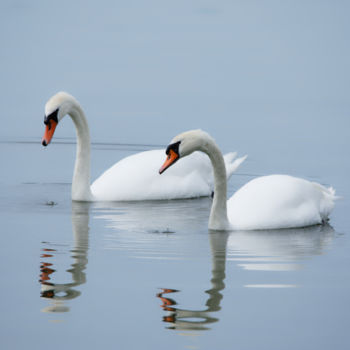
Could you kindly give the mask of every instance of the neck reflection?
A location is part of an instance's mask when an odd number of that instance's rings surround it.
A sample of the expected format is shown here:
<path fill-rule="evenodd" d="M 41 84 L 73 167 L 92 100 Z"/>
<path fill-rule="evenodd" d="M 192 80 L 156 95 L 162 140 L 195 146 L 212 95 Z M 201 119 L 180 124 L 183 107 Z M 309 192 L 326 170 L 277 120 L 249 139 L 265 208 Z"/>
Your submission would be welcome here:
<path fill-rule="evenodd" d="M 161 292 L 157 294 L 157 297 L 161 299 L 162 303 L 161 307 L 167 312 L 167 315 L 163 317 L 163 322 L 168 324 L 168 329 L 179 330 L 207 330 L 210 328 L 206 325 L 220 321 L 215 313 L 221 309 L 220 303 L 223 298 L 221 291 L 223 291 L 225 287 L 224 278 L 225 280 L 226 254 L 226 247 L 228 238 L 228 234 L 223 232 L 213 232 L 209 233 L 212 261 L 211 289 L 205 291 L 209 296 L 206 302 L 206 307 L 202 310 L 195 310 L 183 309 L 176 307 L 177 303 L 173 298 L 169 298 L 167 294 L 181 292 L 174 289 L 162 288 Z"/>
<path fill-rule="evenodd" d="M 72 202 L 72 218 L 73 242 L 73 248 L 69 250 L 70 257 L 73 261 L 65 272 L 70 273 L 69 278 L 70 282 L 64 283 L 59 283 L 55 282 L 55 273 L 59 274 L 59 265 L 63 264 L 62 257 L 66 258 L 67 250 L 65 244 L 58 244 L 47 242 L 43 242 L 46 247 L 42 249 L 43 253 L 40 257 L 43 259 L 40 265 L 40 276 L 39 281 L 41 284 L 41 297 L 50 301 L 50 304 L 41 311 L 44 312 L 67 312 L 70 310 L 65 301 L 71 300 L 80 296 L 81 292 L 76 289 L 77 286 L 86 283 L 86 275 L 85 270 L 88 262 L 89 232 L 89 203 L 79 202 Z M 58 260 L 57 266 L 55 266 L 55 260 Z"/>
<path fill-rule="evenodd" d="M 299 274 L 290 274 L 290 271 L 296 271 L 305 267 L 307 261 L 312 257 L 325 254 L 334 237 L 334 229 L 329 225 L 318 225 L 312 227 L 296 229 L 249 231 L 234 231 L 229 233 L 217 232 L 211 232 L 209 236 L 211 248 L 212 264 L 211 288 L 205 292 L 209 295 L 204 309 L 200 310 L 180 309 L 177 305 L 175 297 L 179 290 L 164 288 L 156 296 L 162 300 L 161 308 L 167 313 L 163 318 L 163 322 L 167 323 L 167 328 L 175 330 L 209 330 L 208 324 L 220 321 L 216 313 L 221 309 L 220 303 L 223 297 L 222 292 L 225 287 L 225 279 L 226 261 L 233 263 L 245 272 L 243 281 L 247 282 L 247 276 L 250 283 L 241 285 L 241 287 L 252 288 L 283 288 L 300 287 Z"/>

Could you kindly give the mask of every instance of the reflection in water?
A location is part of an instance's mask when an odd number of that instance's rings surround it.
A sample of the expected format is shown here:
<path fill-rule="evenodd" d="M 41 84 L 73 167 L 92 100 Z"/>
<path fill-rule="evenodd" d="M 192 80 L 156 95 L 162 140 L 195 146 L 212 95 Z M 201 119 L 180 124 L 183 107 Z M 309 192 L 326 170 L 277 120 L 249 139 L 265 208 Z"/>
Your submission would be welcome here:
<path fill-rule="evenodd" d="M 207 230 L 208 213 L 211 206 L 211 200 L 207 198 L 194 199 L 161 201 L 118 202 L 98 202 L 94 203 L 94 218 L 100 219 L 104 220 L 106 227 L 119 231 L 125 232 L 140 233 L 142 236 L 145 232 L 154 233 L 172 233 L 175 231 L 197 231 L 201 225 Z"/>
<path fill-rule="evenodd" d="M 161 302 L 161 306 L 165 313 L 163 320 L 169 329 L 184 330 L 206 330 L 211 323 L 217 322 L 224 288 L 225 270 L 230 266 L 230 273 L 236 273 L 235 280 L 239 287 L 260 288 L 288 288 L 300 286 L 300 276 L 297 272 L 306 265 L 306 260 L 325 253 L 334 235 L 333 228 L 329 224 L 297 229 L 258 231 L 235 231 L 228 233 L 210 232 L 208 237 L 207 222 L 211 203 L 209 199 L 200 200 L 138 203 L 116 203 L 110 206 L 102 203 L 94 206 L 94 217 L 103 220 L 105 226 L 109 229 L 104 238 L 107 249 L 122 251 L 131 259 L 152 259 L 156 265 L 158 261 L 175 260 L 189 260 L 202 251 L 197 239 L 210 239 L 212 264 L 211 287 L 207 292 L 208 296 L 205 307 L 198 310 L 180 307 L 176 301 L 182 291 L 164 286 L 157 295 Z M 226 261 L 232 265 L 226 267 Z"/>
<path fill-rule="evenodd" d="M 213 314 L 221 309 L 220 302 L 223 297 L 221 293 L 225 287 L 224 281 L 225 277 L 225 260 L 239 262 L 238 266 L 249 273 L 255 270 L 254 276 L 265 283 L 248 284 L 243 287 L 256 288 L 286 288 L 297 287 L 292 283 L 269 283 L 270 275 L 266 276 L 266 272 L 282 272 L 299 270 L 302 266 L 304 260 L 313 256 L 323 254 L 326 248 L 332 240 L 334 231 L 330 225 L 320 225 L 312 227 L 298 229 L 259 231 L 243 231 L 227 233 L 209 233 L 212 261 L 212 275 L 211 282 L 212 288 L 205 292 L 209 294 L 205 310 L 194 310 L 177 308 L 175 298 L 180 291 L 173 289 L 165 288 L 156 296 L 162 300 L 161 308 L 168 313 L 163 317 L 163 322 L 169 324 L 168 329 L 185 330 L 206 330 L 208 324 L 218 321 L 217 315 Z M 228 250 L 226 260 L 226 245 Z"/>
<path fill-rule="evenodd" d="M 277 288 L 296 287 L 294 283 L 289 284 L 273 283 L 265 282 L 272 276 L 265 273 L 270 272 L 282 272 L 295 271 L 303 268 L 303 260 L 313 256 L 323 254 L 326 248 L 332 240 L 334 235 L 334 229 L 329 225 L 318 225 L 310 227 L 297 229 L 272 230 L 250 231 L 239 231 L 231 233 L 228 240 L 228 261 L 233 261 L 238 262 L 238 266 L 247 271 L 260 271 L 263 275 L 254 275 L 265 283 L 251 284 L 246 285 L 246 287 Z"/>
<path fill-rule="evenodd" d="M 89 240 L 89 203 L 77 202 L 72 202 L 72 225 L 74 241 L 74 248 L 70 250 L 73 261 L 70 268 L 65 271 L 69 272 L 71 281 L 67 283 L 59 283 L 53 282 L 54 273 L 59 273 L 54 267 L 52 260 L 58 257 L 62 252 L 58 245 L 45 242 L 43 243 L 47 246 L 43 249 L 42 260 L 40 268 L 41 273 L 39 281 L 41 284 L 41 297 L 51 301 L 50 305 L 44 308 L 42 312 L 66 312 L 70 310 L 64 301 L 74 299 L 80 295 L 80 292 L 74 288 L 86 282 L 86 275 L 84 271 L 88 261 L 87 256 Z"/>
<path fill-rule="evenodd" d="M 214 317 L 213 313 L 219 311 L 221 308 L 220 303 L 223 297 L 224 296 L 220 293 L 225 287 L 224 281 L 225 277 L 226 247 L 228 236 L 228 234 L 221 232 L 213 232 L 209 234 L 212 260 L 212 269 L 211 288 L 205 292 L 209 295 L 206 304 L 206 308 L 202 310 L 193 310 L 177 308 L 177 304 L 175 300 L 167 296 L 167 294 L 179 292 L 178 290 L 163 288 L 161 292 L 156 295 L 161 299 L 162 303 L 161 307 L 167 312 L 167 315 L 163 317 L 163 322 L 169 323 L 171 325 L 167 329 L 182 330 L 205 330 L 209 329 L 206 325 L 219 321 L 217 317 Z"/>

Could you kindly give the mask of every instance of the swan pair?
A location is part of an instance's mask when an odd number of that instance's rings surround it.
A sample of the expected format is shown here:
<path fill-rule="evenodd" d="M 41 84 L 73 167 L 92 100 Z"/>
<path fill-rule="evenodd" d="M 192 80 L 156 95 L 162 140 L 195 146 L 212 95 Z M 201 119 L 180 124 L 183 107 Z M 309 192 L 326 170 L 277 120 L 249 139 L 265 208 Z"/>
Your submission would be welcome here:
<path fill-rule="evenodd" d="M 334 190 L 306 180 L 285 175 L 275 175 L 259 177 L 247 183 L 226 202 L 227 181 L 246 157 L 235 159 L 236 153 L 230 153 L 223 156 L 212 137 L 200 130 L 189 131 L 176 136 L 166 150 L 167 159 L 159 171 L 161 174 L 179 159 L 186 157 L 175 167 L 168 170 L 166 176 L 158 176 L 157 171 L 163 150 L 146 151 L 124 158 L 106 171 L 90 186 L 90 137 L 88 124 L 81 106 L 74 97 L 64 92 L 60 92 L 49 99 L 45 107 L 45 122 L 46 128 L 42 143 L 45 147 L 50 143 L 57 125 L 66 114 L 70 115 L 75 125 L 77 134 L 77 149 L 75 166 L 72 184 L 72 199 L 80 201 L 139 200 L 187 198 L 211 195 L 214 175 L 214 197 L 209 220 L 209 230 L 247 230 L 301 227 L 319 224 L 327 220 L 334 205 L 335 195 Z"/>
<path fill-rule="evenodd" d="M 72 183 L 72 199 L 79 201 L 124 201 L 191 198 L 211 195 L 214 187 L 212 169 L 209 159 L 203 154 L 196 153 L 187 158 L 184 162 L 163 177 L 159 176 L 158 169 L 164 156 L 164 150 L 154 150 L 138 153 L 123 159 L 115 164 L 106 171 L 90 185 L 90 134 L 87 120 L 79 103 L 74 97 L 64 92 L 60 92 L 49 99 L 45 107 L 45 120 L 46 128 L 42 143 L 45 147 L 49 144 L 54 134 L 56 127 L 65 115 L 69 115 L 74 123 L 77 135 L 77 148 L 75 165 Z M 224 156 L 226 171 L 228 180 L 246 157 L 235 159 L 237 153 L 229 153 Z"/>

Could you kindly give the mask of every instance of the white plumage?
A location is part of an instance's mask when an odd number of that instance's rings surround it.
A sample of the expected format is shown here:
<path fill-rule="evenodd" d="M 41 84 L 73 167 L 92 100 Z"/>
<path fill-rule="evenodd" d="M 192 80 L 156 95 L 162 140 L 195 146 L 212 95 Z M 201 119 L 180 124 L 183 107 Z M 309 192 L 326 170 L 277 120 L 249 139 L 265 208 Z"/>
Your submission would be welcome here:
<path fill-rule="evenodd" d="M 268 229 L 304 227 L 321 223 L 327 220 L 329 215 L 333 208 L 335 196 L 332 188 L 327 188 L 319 184 L 287 175 L 270 175 L 256 178 L 252 180 L 239 189 L 227 202 L 228 219 L 234 229 L 254 230 L 257 229 Z"/>
<path fill-rule="evenodd" d="M 185 132 L 175 137 L 169 147 L 178 143 L 178 157 L 185 157 L 196 151 L 201 151 L 209 156 L 214 172 L 214 197 L 209 220 L 209 228 L 215 230 L 248 230 L 294 228 L 303 227 L 322 223 L 326 221 L 334 206 L 334 202 L 336 198 L 334 189 L 325 187 L 317 183 L 286 175 L 278 175 L 262 176 L 250 181 L 241 188 L 226 202 L 227 190 L 226 172 L 223 157 L 213 138 L 202 130 L 195 130 Z M 167 169 L 172 163 L 165 161 L 167 165 L 162 167 L 161 171 Z"/>
<path fill-rule="evenodd" d="M 205 196 L 209 196 L 214 189 L 214 185 L 212 169 L 209 159 L 205 155 L 198 152 L 194 153 L 178 166 L 170 169 L 166 176 L 160 176 L 158 173 L 159 164 L 163 159 L 165 154 L 165 150 L 151 150 L 132 155 L 121 160 L 104 172 L 100 177 L 95 180 L 91 186 L 92 197 L 108 201 L 117 200 L 159 200 L 190 198 Z M 234 161 L 237 153 L 228 153 L 225 157 L 226 165 L 230 171 L 227 176 L 228 179 L 246 157 L 239 158 Z"/>
<path fill-rule="evenodd" d="M 90 136 L 88 124 L 81 106 L 74 97 L 64 92 L 60 92 L 50 98 L 45 107 L 45 117 L 46 129 L 42 145 L 49 145 L 56 126 L 65 115 L 70 115 L 75 125 L 77 133 L 77 152 L 72 184 L 72 199 L 82 201 L 110 201 L 172 199 L 189 198 L 212 195 L 213 187 L 213 179 L 212 168 L 208 159 L 205 155 L 198 153 L 194 154 L 190 157 L 177 168 L 172 169 L 166 176 L 159 176 L 158 171 L 159 164 L 165 155 L 164 150 L 155 150 L 138 153 L 123 159 L 107 170 L 90 186 Z M 237 153 L 228 153 L 225 157 L 228 179 L 246 157 L 235 159 Z"/>

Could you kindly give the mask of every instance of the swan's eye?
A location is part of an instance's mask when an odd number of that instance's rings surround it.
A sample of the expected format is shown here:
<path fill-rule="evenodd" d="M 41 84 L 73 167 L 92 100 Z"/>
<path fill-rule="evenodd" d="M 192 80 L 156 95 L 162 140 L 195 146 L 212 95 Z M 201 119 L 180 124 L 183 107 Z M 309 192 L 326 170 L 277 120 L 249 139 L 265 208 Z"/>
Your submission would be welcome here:
<path fill-rule="evenodd" d="M 178 141 L 178 142 L 171 144 L 167 147 L 166 152 L 166 156 L 167 154 L 170 158 L 170 150 L 173 150 L 178 156 L 179 154 L 179 146 L 181 142 L 182 141 Z"/>
<path fill-rule="evenodd" d="M 56 109 L 56 110 L 47 116 L 44 117 L 44 124 L 49 126 L 49 131 L 51 127 L 51 125 L 50 121 L 52 120 L 56 122 L 57 124 L 58 122 L 58 113 L 59 109 Z"/>

